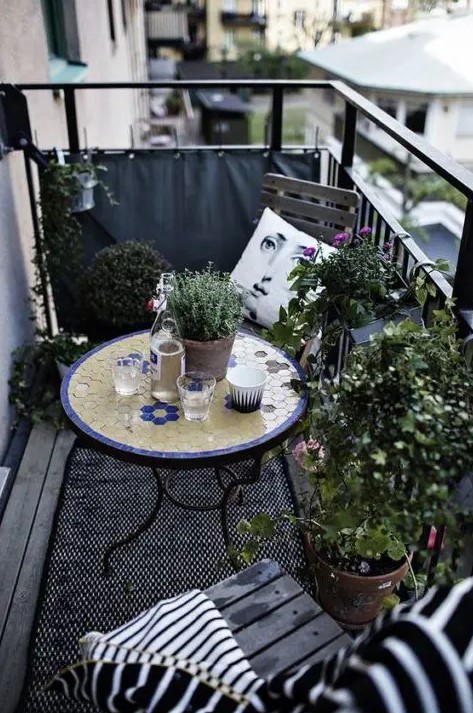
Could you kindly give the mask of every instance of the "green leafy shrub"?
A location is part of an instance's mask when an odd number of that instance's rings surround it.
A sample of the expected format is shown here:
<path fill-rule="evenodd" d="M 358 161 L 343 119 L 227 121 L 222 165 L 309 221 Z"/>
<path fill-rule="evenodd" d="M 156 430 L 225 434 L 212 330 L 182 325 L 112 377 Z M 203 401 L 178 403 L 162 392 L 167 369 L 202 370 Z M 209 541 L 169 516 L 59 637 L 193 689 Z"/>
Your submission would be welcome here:
<path fill-rule="evenodd" d="M 187 270 L 182 273 L 176 275 L 174 288 L 168 300 L 168 305 L 173 314 L 182 338 L 199 341 L 207 341 L 220 339 L 236 333 L 242 322 L 243 314 L 242 297 L 236 285 L 232 282 L 229 274 L 213 271 L 210 266 L 204 270 L 193 272 Z"/>
<path fill-rule="evenodd" d="M 302 516 L 285 516 L 310 536 L 315 549 L 336 568 L 361 574 L 371 573 L 379 563 L 398 561 L 409 548 L 417 548 L 423 526 L 446 526 L 448 540 L 460 550 L 464 525 L 472 523 L 472 514 L 457 495 L 457 486 L 473 467 L 473 375 L 462 355 L 450 304 L 445 309 L 434 313 L 434 323 L 428 330 L 407 320 L 397 325 L 389 323 L 382 332 L 374 337 L 369 347 L 355 349 L 351 354 L 340 382 L 321 391 L 317 382 L 310 384 L 312 395 L 309 434 L 317 434 L 296 447 L 294 455 L 309 478 L 314 491 Z M 254 524 L 243 522 L 239 528 L 259 540 L 272 535 L 271 523 L 263 513 Z M 451 576 L 454 572 L 446 565 L 441 576 Z M 253 542 L 245 557 L 256 550 Z"/>
<path fill-rule="evenodd" d="M 169 268 L 169 264 L 158 252 L 148 245 L 136 242 L 128 242 L 103 249 L 97 253 L 92 264 L 83 274 L 80 286 L 84 316 L 88 320 L 113 329 L 124 330 L 143 325 L 151 321 L 151 316 L 146 307 L 147 301 L 154 292 L 161 273 Z"/>

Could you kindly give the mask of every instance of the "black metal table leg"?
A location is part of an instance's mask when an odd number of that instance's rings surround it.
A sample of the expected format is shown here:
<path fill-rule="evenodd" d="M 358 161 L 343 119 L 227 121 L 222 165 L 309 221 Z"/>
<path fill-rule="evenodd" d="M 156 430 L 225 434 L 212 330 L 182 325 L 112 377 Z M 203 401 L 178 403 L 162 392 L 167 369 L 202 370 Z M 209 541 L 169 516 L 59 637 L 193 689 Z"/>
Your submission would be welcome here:
<path fill-rule="evenodd" d="M 235 491 L 239 492 L 239 496 L 242 497 L 242 487 L 245 485 L 250 485 L 258 482 L 261 472 L 262 457 L 259 457 L 254 460 L 254 463 L 249 475 L 243 478 L 237 478 L 230 483 L 225 489 L 222 499 L 220 512 L 223 536 L 227 550 L 232 544 L 230 537 L 228 526 L 228 516 L 227 512 L 229 502 Z M 227 472 L 234 477 L 233 471 L 227 466 L 221 466 L 220 470 Z"/>
<path fill-rule="evenodd" d="M 221 471 L 226 471 L 231 473 L 232 477 L 236 477 L 234 473 L 230 467 L 215 467 L 215 472 L 217 483 L 221 490 L 225 492 L 226 487 L 222 480 Z M 228 499 L 236 499 L 239 505 L 243 505 L 243 489 L 242 485 L 235 484 L 234 487 L 232 483 L 232 487 L 234 488 L 234 498 L 231 494 Z M 221 501 L 218 507 L 221 508 Z"/>
<path fill-rule="evenodd" d="M 112 570 L 110 566 L 110 560 L 112 555 L 115 551 L 123 546 L 132 542 L 145 532 L 151 528 L 157 516 L 161 506 L 163 498 L 163 487 L 158 470 L 152 468 L 152 472 L 156 482 L 157 488 L 157 496 L 155 506 L 150 514 L 143 523 L 139 526 L 137 530 L 121 539 L 106 549 L 103 558 L 103 575 L 108 576 L 112 575 Z"/>

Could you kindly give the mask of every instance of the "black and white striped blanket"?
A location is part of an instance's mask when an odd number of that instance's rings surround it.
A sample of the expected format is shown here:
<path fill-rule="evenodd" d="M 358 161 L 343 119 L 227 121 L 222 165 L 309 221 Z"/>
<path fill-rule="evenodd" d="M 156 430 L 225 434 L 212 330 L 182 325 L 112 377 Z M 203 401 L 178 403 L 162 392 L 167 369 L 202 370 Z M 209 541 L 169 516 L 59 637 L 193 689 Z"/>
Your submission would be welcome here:
<path fill-rule="evenodd" d="M 84 661 L 59 673 L 49 685 L 73 698 L 93 702 L 99 710 L 128 713 L 259 713 L 310 711 L 314 713 L 473 713 L 473 577 L 450 588 L 434 588 L 418 603 L 401 605 L 380 617 L 347 648 L 324 662 L 264 681 L 254 673 L 214 604 L 202 592 L 194 591 L 160 603 L 131 622 L 108 634 L 88 634 L 81 642 Z"/>

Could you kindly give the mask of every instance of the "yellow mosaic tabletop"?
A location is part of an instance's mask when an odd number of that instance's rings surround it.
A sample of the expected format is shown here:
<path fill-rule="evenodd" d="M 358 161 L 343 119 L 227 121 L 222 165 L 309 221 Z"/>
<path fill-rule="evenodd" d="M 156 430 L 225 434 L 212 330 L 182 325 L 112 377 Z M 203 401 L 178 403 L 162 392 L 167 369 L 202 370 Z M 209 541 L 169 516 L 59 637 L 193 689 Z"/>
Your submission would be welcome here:
<path fill-rule="evenodd" d="M 269 448 L 281 440 L 303 414 L 306 407 L 306 395 L 296 393 L 290 384 L 292 379 L 303 378 L 304 374 L 300 366 L 285 353 L 259 338 L 243 332 L 237 335 L 228 369 L 242 365 L 256 366 L 269 373 L 260 411 L 248 414 L 242 414 L 232 409 L 227 379 L 218 382 L 208 420 L 201 422 L 190 422 L 185 420 L 179 404 L 165 404 L 152 397 L 149 388 L 149 361 L 144 362 L 142 383 L 138 393 L 132 396 L 120 396 L 115 392 L 111 378 L 110 356 L 115 351 L 142 352 L 145 359 L 149 353 L 149 332 L 138 332 L 106 343 L 87 354 L 72 366 L 63 380 L 61 391 L 62 403 L 66 413 L 76 430 L 95 442 L 98 447 L 102 446 L 129 460 L 143 460 L 190 461 L 221 456 L 241 455 L 246 451 Z"/>

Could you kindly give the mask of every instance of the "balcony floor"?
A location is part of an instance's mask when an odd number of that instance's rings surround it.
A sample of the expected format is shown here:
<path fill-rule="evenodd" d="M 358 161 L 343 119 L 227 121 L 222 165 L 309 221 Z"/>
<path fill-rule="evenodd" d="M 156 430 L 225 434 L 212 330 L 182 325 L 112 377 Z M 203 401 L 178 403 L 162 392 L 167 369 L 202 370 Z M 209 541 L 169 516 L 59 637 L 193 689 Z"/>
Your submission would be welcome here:
<path fill-rule="evenodd" d="M 22 691 L 27 670 L 31 635 L 36 629 L 37 606 L 41 601 L 43 567 L 50 552 L 49 545 L 67 460 L 76 437 L 71 431 L 57 431 L 49 425 L 37 424 L 32 429 L 0 527 L 0 561 L 2 565 L 2 575 L 0 581 L 0 689 L 2 693 L 2 713 L 12 713 L 17 710 L 18 701 Z M 291 478 L 296 485 L 298 479 Z"/>
<path fill-rule="evenodd" d="M 15 710 L 22 687 L 27 665 L 30 639 L 40 587 L 43 567 L 67 458 L 75 438 L 71 431 L 57 432 L 53 427 L 39 423 L 32 430 L 0 527 L 0 559 L 2 570 L 0 582 L 0 690 L 2 694 L 2 713 L 11 713 Z"/>

